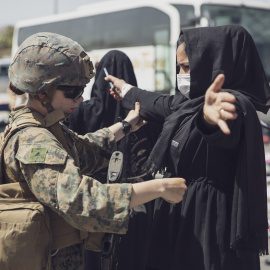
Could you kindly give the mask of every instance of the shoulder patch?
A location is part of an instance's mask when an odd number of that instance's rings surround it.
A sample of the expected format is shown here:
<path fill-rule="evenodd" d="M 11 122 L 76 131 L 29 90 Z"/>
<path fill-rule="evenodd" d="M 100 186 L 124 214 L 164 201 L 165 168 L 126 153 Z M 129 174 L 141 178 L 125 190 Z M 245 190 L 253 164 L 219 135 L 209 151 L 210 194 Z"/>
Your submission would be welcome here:
<path fill-rule="evenodd" d="M 32 148 L 31 154 L 30 154 L 29 158 L 29 162 L 41 162 L 45 161 L 46 156 L 47 152 L 47 149 L 43 148 Z"/>
<path fill-rule="evenodd" d="M 66 151 L 63 149 L 61 149 L 48 145 L 47 144 L 45 148 L 44 145 L 38 144 L 35 145 L 31 144 L 21 144 L 18 149 L 17 153 L 16 154 L 16 159 L 25 164 L 33 164 L 40 163 L 52 165 L 63 165 L 66 161 L 68 155 Z"/>

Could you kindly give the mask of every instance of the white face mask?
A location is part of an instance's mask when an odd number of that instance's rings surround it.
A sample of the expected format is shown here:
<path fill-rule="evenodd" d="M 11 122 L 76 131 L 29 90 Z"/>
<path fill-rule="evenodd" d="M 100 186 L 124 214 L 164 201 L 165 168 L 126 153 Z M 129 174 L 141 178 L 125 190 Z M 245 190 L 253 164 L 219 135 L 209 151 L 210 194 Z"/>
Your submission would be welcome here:
<path fill-rule="evenodd" d="M 188 98 L 189 98 L 190 86 L 190 74 L 177 74 L 177 85 L 180 92 Z"/>

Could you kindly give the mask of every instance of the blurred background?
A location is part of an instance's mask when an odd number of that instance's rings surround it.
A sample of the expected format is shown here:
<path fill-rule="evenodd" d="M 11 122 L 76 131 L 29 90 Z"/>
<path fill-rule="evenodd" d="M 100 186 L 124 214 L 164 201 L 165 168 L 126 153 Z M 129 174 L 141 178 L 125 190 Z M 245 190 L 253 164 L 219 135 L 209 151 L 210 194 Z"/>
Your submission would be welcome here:
<path fill-rule="evenodd" d="M 8 122 L 9 111 L 16 105 L 24 103 L 27 97 L 14 97 L 8 90 L 8 68 L 15 52 L 23 41 L 29 36 L 38 32 L 55 32 L 70 37 L 82 45 L 96 67 L 103 55 L 112 49 L 118 49 L 124 51 L 129 57 L 133 64 L 139 87 L 152 91 L 156 91 L 165 94 L 174 93 L 175 83 L 175 55 L 176 43 L 181 29 L 203 26 L 215 26 L 229 24 L 238 24 L 244 26 L 251 34 L 255 42 L 268 78 L 270 82 L 270 0 L 256 0 L 252 1 L 238 0 L 143 0 L 54 0 L 0 0 L 1 7 L 0 12 L 0 131 L 2 131 Z M 268 200 L 270 204 L 270 112 L 266 115 L 259 114 L 262 126 L 265 149 L 267 172 L 267 184 L 269 191 Z M 270 269 L 270 263 L 269 256 L 263 257 L 261 269 Z M 84 96 L 85 99 L 89 99 L 93 80 L 87 86 Z"/>
<path fill-rule="evenodd" d="M 0 0 L 1 9 L 0 10 L 0 131 L 3 130 L 8 121 L 8 115 L 11 107 L 15 105 L 15 97 L 8 91 L 8 68 L 11 60 L 13 35 L 15 24 L 22 20 L 27 20 L 33 18 L 37 18 L 69 12 L 76 10 L 79 6 L 96 2 L 99 0 L 23 0 L 25 1 L 17 0 L 8 0 L 10 1 Z M 21 103 L 25 101 L 25 98 L 18 98 L 17 103 Z"/>

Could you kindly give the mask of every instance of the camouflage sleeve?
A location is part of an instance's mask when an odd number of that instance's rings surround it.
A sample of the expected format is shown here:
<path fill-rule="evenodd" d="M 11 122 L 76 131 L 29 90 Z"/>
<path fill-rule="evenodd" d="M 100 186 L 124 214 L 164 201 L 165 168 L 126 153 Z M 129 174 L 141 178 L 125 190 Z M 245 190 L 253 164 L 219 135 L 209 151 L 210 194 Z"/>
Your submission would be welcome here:
<path fill-rule="evenodd" d="M 108 166 L 108 163 L 112 152 L 116 150 L 116 144 L 114 135 L 108 128 L 104 128 L 92 133 L 88 133 L 83 136 L 77 134 L 70 130 L 66 130 L 73 139 L 75 146 L 77 153 L 78 151 L 80 162 L 80 169 L 83 174 L 91 174 L 103 168 Z M 96 158 L 93 161 L 93 156 Z"/>
<path fill-rule="evenodd" d="M 81 230 L 99 232 L 109 232 L 122 234 L 126 232 L 128 224 L 129 214 L 129 207 L 132 190 L 131 184 L 120 184 L 104 185 L 90 177 L 82 176 L 79 169 L 74 163 L 74 161 L 54 138 L 52 134 L 45 129 L 37 129 L 43 132 L 38 131 L 29 133 L 24 136 L 21 133 L 20 137 L 27 137 L 27 139 L 20 140 L 12 144 L 18 146 L 14 160 L 9 159 L 12 169 L 21 171 L 31 190 L 40 202 L 53 209 L 62 216 L 73 226 Z M 12 152 L 12 147 L 7 147 L 8 151 Z"/>
<path fill-rule="evenodd" d="M 92 133 L 88 133 L 83 136 L 79 136 L 79 138 L 82 138 L 84 142 L 86 142 L 89 147 L 85 147 L 85 145 L 81 144 L 81 140 L 77 141 L 76 147 L 80 156 L 80 167 L 82 172 L 86 174 L 87 173 L 92 173 L 101 169 L 107 166 L 112 152 L 116 150 L 116 143 L 114 134 L 107 128 L 104 128 Z M 89 161 L 89 150 L 95 145 L 96 156 L 97 160 L 94 168 L 89 167 L 90 162 Z"/>

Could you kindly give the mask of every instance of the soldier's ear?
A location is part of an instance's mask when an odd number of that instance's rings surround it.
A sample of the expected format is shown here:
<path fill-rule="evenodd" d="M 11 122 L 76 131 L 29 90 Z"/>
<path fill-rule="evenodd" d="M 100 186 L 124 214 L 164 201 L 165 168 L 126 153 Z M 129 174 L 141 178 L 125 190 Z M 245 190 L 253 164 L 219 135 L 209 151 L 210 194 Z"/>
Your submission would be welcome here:
<path fill-rule="evenodd" d="M 47 93 L 43 92 L 45 93 L 42 93 L 38 94 L 38 96 L 40 99 L 44 99 L 47 95 Z"/>

